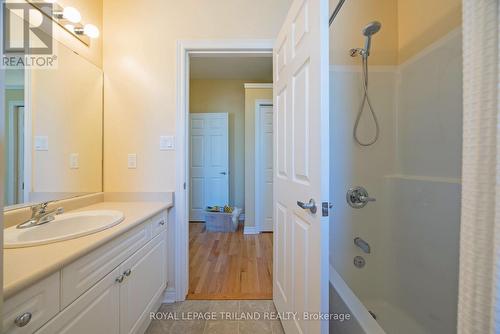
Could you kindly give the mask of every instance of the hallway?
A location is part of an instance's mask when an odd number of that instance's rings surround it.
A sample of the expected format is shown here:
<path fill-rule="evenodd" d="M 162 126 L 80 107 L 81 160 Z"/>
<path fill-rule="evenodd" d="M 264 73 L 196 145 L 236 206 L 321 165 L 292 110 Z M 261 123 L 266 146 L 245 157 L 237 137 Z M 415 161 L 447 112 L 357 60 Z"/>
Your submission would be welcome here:
<path fill-rule="evenodd" d="M 188 299 L 272 299 L 272 251 L 273 233 L 264 233 L 253 235 L 243 235 L 243 223 L 239 227 L 236 233 L 206 233 L 204 223 L 190 223 L 189 260 L 190 267 Z"/>

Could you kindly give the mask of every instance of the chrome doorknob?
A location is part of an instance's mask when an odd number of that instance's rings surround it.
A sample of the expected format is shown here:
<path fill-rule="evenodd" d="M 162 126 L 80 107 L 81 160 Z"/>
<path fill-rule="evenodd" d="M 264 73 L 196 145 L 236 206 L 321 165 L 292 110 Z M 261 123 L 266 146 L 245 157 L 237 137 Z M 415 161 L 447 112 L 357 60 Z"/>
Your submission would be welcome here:
<path fill-rule="evenodd" d="M 317 207 L 315 202 L 314 199 L 310 199 L 308 203 L 300 202 L 302 201 L 297 201 L 297 205 L 301 208 L 305 210 L 309 210 L 312 214 L 315 214 L 317 211 Z"/>
<path fill-rule="evenodd" d="M 359 208 L 363 208 L 368 202 L 372 202 L 376 201 L 376 199 L 369 196 L 369 195 L 366 189 L 360 186 L 349 189 L 346 195 L 346 198 L 347 202 L 351 207 L 359 209 Z"/>
<path fill-rule="evenodd" d="M 15 318 L 14 322 L 17 327 L 22 327 L 26 326 L 29 323 L 32 318 L 32 314 L 30 312 L 26 312 L 22 314 Z"/>

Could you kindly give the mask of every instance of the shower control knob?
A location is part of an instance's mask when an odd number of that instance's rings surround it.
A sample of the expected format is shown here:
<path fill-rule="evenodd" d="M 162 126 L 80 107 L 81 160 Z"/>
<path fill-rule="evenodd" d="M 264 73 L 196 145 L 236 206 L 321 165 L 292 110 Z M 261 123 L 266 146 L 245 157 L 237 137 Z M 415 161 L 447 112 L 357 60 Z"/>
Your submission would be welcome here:
<path fill-rule="evenodd" d="M 369 202 L 373 202 L 377 200 L 376 199 L 369 196 L 368 192 L 367 191 L 364 187 L 359 186 L 349 189 L 346 195 L 346 199 L 348 204 L 352 207 L 357 209 L 362 208 Z"/>

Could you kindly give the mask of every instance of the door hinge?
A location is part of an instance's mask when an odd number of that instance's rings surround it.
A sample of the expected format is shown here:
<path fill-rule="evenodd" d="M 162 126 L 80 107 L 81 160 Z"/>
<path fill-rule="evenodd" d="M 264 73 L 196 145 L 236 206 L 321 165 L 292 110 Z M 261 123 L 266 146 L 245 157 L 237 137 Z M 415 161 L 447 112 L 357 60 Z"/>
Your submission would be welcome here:
<path fill-rule="evenodd" d="M 328 217 L 329 215 L 329 210 L 334 206 L 331 203 L 327 202 L 322 202 L 322 216 L 324 217 Z"/>

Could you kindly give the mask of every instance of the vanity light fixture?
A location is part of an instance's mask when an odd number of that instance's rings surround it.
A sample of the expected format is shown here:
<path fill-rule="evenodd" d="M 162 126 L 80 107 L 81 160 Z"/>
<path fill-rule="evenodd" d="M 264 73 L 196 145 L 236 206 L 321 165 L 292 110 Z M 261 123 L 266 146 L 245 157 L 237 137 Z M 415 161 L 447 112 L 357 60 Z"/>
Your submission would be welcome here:
<path fill-rule="evenodd" d="M 27 0 L 30 4 L 36 8 L 42 13 L 51 18 L 54 22 L 58 24 L 85 44 L 90 46 L 90 39 L 95 39 L 99 37 L 100 33 L 99 29 L 95 25 L 87 23 L 88 24 L 81 23 L 82 17 L 79 11 L 74 7 L 69 6 L 67 7 L 63 7 L 57 3 L 57 0 Z M 44 4 L 44 3 L 53 5 L 50 7 Z"/>

